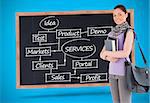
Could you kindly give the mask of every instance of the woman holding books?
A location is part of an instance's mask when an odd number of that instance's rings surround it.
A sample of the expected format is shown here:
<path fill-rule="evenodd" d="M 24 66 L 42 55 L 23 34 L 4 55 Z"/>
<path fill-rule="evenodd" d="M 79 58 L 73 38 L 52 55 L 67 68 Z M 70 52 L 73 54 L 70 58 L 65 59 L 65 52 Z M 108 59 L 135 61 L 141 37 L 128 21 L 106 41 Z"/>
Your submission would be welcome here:
<path fill-rule="evenodd" d="M 118 39 L 118 50 L 116 51 L 110 51 L 106 50 L 105 45 L 103 48 L 101 52 L 100 53 L 100 57 L 104 60 L 110 61 L 109 66 L 109 81 L 111 85 L 111 92 L 113 99 L 113 103 L 131 103 L 131 92 L 127 89 L 127 85 L 125 75 L 125 66 L 124 62 L 127 60 L 131 60 L 129 58 L 129 56 L 131 52 L 134 40 L 134 34 L 132 29 L 130 29 L 130 27 L 127 21 L 126 20 L 128 16 L 128 14 L 125 7 L 122 5 L 118 5 L 114 8 L 113 15 L 113 19 L 116 24 L 116 25 L 108 35 L 108 37 L 112 37 Z M 126 32 L 126 36 L 124 35 Z"/>

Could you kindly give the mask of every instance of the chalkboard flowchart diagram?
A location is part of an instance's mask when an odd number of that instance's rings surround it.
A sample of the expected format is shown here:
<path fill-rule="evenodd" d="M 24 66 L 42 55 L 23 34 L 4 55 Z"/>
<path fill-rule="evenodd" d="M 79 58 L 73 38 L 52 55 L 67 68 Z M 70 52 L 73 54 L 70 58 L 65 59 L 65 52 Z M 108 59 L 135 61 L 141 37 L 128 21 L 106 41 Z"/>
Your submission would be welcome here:
<path fill-rule="evenodd" d="M 36 61 L 32 61 L 32 69 L 33 71 L 40 70 L 49 70 L 49 73 L 45 73 L 45 82 L 71 82 L 72 79 L 79 79 L 81 84 L 82 83 L 90 82 L 103 81 L 107 81 L 107 73 L 93 73 L 81 74 L 78 76 L 76 76 L 76 72 L 81 70 L 79 69 L 87 69 L 98 68 L 98 60 L 97 58 L 93 59 L 88 59 L 88 57 L 90 57 L 94 54 L 96 50 L 96 46 L 94 44 L 90 43 L 90 39 L 82 38 L 82 34 L 85 33 L 89 36 L 107 36 L 107 32 L 108 34 L 112 28 L 112 26 L 98 27 L 87 27 L 87 31 L 83 32 L 81 32 L 83 28 L 75 29 L 56 29 L 59 25 L 59 19 L 56 19 L 55 16 L 49 16 L 43 19 L 42 19 L 40 23 L 39 24 L 40 27 L 46 31 L 36 31 L 39 33 L 35 34 L 32 34 L 32 41 L 33 43 L 37 42 L 40 46 L 46 46 L 44 47 L 26 47 L 26 53 L 25 57 L 30 57 L 38 56 L 40 60 Z M 68 56 L 74 59 L 73 61 L 72 59 L 72 67 L 73 73 L 70 72 L 54 73 L 53 72 L 54 69 L 57 70 L 62 66 L 66 66 L 66 62 L 67 62 L 66 56 Z M 64 57 L 64 63 L 59 65 L 58 60 L 41 60 L 42 55 L 43 56 L 47 56 L 51 57 L 51 52 L 55 52 L 57 56 L 57 52 L 59 52 L 63 53 Z M 50 35 L 45 33 L 52 33 L 52 32 L 56 34 L 56 38 L 59 42 L 51 43 L 51 42 L 47 40 L 47 36 Z M 65 39 L 67 38 L 71 38 L 73 39 L 66 42 L 62 45 L 60 45 L 61 40 Z M 57 45 L 58 48 L 55 50 L 51 50 L 51 45 Z M 77 42 L 83 43 L 80 45 L 76 45 Z M 56 28 L 55 32 L 52 30 Z M 75 60 L 77 58 L 80 60 Z M 78 53 L 81 52 L 80 54 Z"/>
<path fill-rule="evenodd" d="M 45 12 L 29 13 L 20 12 L 16 14 L 16 48 L 16 67 L 17 65 L 16 74 L 16 88 L 37 88 L 60 87 L 70 87 L 91 86 L 104 86 L 108 85 L 109 87 L 108 72 L 109 62 L 102 60 L 99 56 L 99 54 L 102 49 L 104 45 L 104 41 L 107 37 L 109 33 L 112 29 L 114 25 L 112 12 L 111 10 L 104 11 L 86 11 L 64 12 L 48 12 L 50 13 Z M 128 22 L 133 26 L 133 12 L 132 9 L 129 13 Z M 133 53 L 133 60 L 134 58 L 134 51 Z"/>

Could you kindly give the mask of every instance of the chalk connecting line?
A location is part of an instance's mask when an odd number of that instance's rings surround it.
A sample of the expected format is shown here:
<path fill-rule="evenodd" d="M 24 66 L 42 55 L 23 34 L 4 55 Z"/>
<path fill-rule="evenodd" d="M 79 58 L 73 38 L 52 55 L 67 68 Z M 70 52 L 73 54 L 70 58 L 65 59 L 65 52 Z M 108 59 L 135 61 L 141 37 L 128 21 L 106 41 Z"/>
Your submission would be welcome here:
<path fill-rule="evenodd" d="M 25 47 L 25 57 L 29 58 L 36 57 L 34 56 L 39 57 L 39 61 L 32 61 L 32 70 L 35 71 L 40 71 L 42 70 L 49 71 L 49 73 L 45 73 L 45 82 L 71 82 L 72 79 L 79 79 L 80 83 L 96 82 L 103 81 L 107 81 L 107 73 L 89 73 L 77 75 L 77 72 L 81 70 L 86 70 L 98 68 L 98 59 L 87 59 L 90 57 L 96 52 L 96 46 L 93 44 L 91 44 L 89 39 L 82 38 L 82 34 L 89 36 L 107 36 L 110 31 L 111 31 L 112 27 L 113 26 L 93 27 L 87 27 L 87 31 L 83 31 L 83 33 L 81 28 L 77 29 L 57 29 L 59 25 L 59 19 L 58 19 L 54 16 L 48 16 L 40 21 L 39 26 L 44 30 L 42 31 L 38 31 L 38 33 L 36 34 L 32 34 L 32 43 L 38 43 L 39 46 L 35 47 Z M 65 67 L 67 63 L 66 64 L 67 60 L 66 57 L 68 56 L 72 58 L 73 58 L 72 63 L 72 68 L 71 68 L 73 72 L 53 73 L 53 70 L 58 70 L 60 66 L 61 67 Z M 58 60 L 43 60 L 42 58 L 43 56 L 47 56 L 51 57 L 53 52 L 54 54 L 61 53 L 63 54 L 63 63 L 58 63 Z M 48 36 L 50 36 L 52 35 L 54 36 L 56 40 L 52 42 L 51 40 L 48 40 Z M 61 45 L 61 41 L 69 38 L 70 40 Z M 57 49 L 52 49 L 52 45 L 57 47 Z M 79 44 L 81 45 L 77 45 L 77 43 Z M 55 31 L 52 30 L 56 29 Z"/>

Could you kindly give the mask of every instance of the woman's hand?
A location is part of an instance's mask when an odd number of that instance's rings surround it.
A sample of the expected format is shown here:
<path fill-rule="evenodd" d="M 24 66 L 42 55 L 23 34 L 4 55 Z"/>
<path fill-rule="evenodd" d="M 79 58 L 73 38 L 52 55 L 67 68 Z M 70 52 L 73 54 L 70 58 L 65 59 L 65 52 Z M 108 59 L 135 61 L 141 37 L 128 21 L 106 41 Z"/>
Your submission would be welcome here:
<path fill-rule="evenodd" d="M 104 51 L 103 54 L 104 57 L 108 56 L 110 55 L 108 55 L 110 51 Z"/>
<path fill-rule="evenodd" d="M 103 58 L 101 59 L 105 60 L 105 55 L 103 55 L 104 51 L 102 53 L 101 51 L 100 58 Z"/>
<path fill-rule="evenodd" d="M 118 58 L 115 58 L 108 55 L 108 53 L 111 51 L 103 51 L 102 55 L 101 56 L 102 59 L 112 62 L 114 62 L 118 61 Z"/>

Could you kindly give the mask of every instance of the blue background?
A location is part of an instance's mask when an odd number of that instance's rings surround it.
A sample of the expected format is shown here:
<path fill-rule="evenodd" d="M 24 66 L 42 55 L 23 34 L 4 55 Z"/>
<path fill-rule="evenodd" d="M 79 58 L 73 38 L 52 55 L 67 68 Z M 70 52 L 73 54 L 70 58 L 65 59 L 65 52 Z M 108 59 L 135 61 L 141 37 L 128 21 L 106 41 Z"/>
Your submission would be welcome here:
<path fill-rule="evenodd" d="M 148 54 L 150 50 L 150 46 L 147 40 L 150 40 L 149 23 L 149 0 L 0 0 L 0 64 L 0 92 L 0 103 L 56 103 L 61 103 L 59 102 L 68 103 L 112 103 L 110 91 L 109 87 L 105 86 L 106 87 L 93 87 L 71 88 L 57 88 L 35 89 L 16 89 L 16 25 L 15 16 L 16 12 L 41 12 L 62 11 L 67 11 L 90 10 L 112 10 L 114 6 L 120 3 L 124 5 L 129 9 L 134 9 L 134 26 L 142 48 L 148 62 L 150 63 L 150 59 Z M 133 103 L 149 103 L 149 98 L 148 94 L 137 94 L 133 93 Z M 138 49 L 136 44 L 135 48 L 136 52 L 135 58 L 137 65 L 142 66 L 144 65 Z"/>

